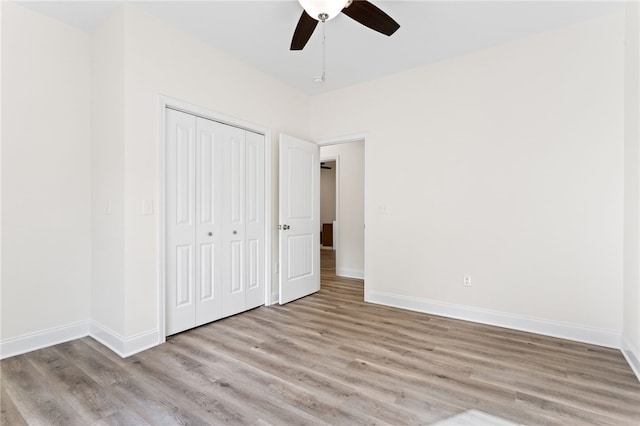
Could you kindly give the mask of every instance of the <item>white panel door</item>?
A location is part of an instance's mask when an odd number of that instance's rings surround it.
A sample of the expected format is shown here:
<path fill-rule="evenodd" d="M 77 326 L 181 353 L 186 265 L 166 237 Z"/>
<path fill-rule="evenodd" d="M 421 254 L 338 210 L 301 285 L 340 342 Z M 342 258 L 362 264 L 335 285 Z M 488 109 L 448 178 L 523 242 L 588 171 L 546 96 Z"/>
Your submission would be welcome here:
<path fill-rule="evenodd" d="M 245 130 L 229 126 L 223 126 L 222 134 L 223 164 L 223 215 L 223 233 L 221 241 L 223 254 L 223 284 L 222 288 L 224 316 L 236 314 L 245 310 L 246 270 L 245 203 L 246 201 L 245 190 Z"/>
<path fill-rule="evenodd" d="M 195 212 L 195 199 L 196 195 L 195 184 L 196 117 L 172 110 L 167 110 L 166 149 L 166 172 L 167 176 L 166 199 L 167 206 L 166 217 L 166 301 L 167 305 L 166 326 L 167 334 L 172 334 L 195 326 L 196 312 L 196 302 L 195 287 L 196 283 L 195 268 L 196 247 L 194 238 L 196 225 Z"/>
<path fill-rule="evenodd" d="M 318 291 L 320 287 L 319 262 L 319 195 L 320 191 L 319 174 L 319 148 L 316 144 L 284 135 L 280 135 L 280 222 L 280 268 L 279 303 L 283 304 Z"/>
<path fill-rule="evenodd" d="M 245 183 L 246 201 L 245 209 L 246 215 L 245 233 L 246 237 L 246 290 L 245 309 L 251 309 L 264 304 L 265 298 L 265 213 L 265 159 L 265 136 L 246 131 L 245 157 L 246 161 L 245 172 L 246 179 Z"/>
<path fill-rule="evenodd" d="M 195 289 L 196 311 L 196 326 L 216 320 L 223 316 L 222 306 L 222 269 L 220 263 L 222 259 L 222 247 L 220 242 L 222 235 L 222 207 L 221 203 L 222 185 L 222 124 L 213 121 L 197 117 L 196 124 L 197 133 L 196 148 L 196 226 L 195 235 L 196 251 L 195 270 L 196 282 Z"/>

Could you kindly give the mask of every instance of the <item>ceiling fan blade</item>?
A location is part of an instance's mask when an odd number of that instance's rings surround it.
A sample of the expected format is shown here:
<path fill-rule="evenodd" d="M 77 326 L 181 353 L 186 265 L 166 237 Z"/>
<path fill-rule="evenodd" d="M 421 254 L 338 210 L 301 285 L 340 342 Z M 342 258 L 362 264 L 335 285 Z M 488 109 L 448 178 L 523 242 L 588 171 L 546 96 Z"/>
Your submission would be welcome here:
<path fill-rule="evenodd" d="M 396 21 L 376 6 L 365 0 L 354 0 L 350 5 L 342 10 L 342 12 L 359 23 L 388 36 L 392 35 L 400 26 Z"/>
<path fill-rule="evenodd" d="M 290 50 L 302 50 L 305 46 L 313 33 L 318 23 L 318 21 L 309 16 L 304 10 L 301 16 L 295 29 L 292 40 Z"/>

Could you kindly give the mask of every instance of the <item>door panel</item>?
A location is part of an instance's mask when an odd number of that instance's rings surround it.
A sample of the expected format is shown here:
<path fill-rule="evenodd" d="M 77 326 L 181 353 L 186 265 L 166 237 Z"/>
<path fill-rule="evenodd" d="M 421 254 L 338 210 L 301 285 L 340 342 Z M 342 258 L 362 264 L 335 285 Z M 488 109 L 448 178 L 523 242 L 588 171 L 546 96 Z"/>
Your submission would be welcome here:
<path fill-rule="evenodd" d="M 216 268 L 214 244 L 202 243 L 204 244 L 200 244 L 200 292 L 199 299 L 201 303 L 210 301 L 215 298 L 219 298 L 219 295 L 214 286 Z"/>
<path fill-rule="evenodd" d="M 194 253 L 195 213 L 195 136 L 196 121 L 194 116 L 167 109 L 167 127 L 166 131 L 167 155 L 166 172 L 167 176 L 166 199 L 167 204 L 166 231 L 167 246 L 166 255 L 166 299 L 167 303 L 166 330 L 169 335 L 194 326 L 196 313 L 194 268 L 195 264 Z"/>
<path fill-rule="evenodd" d="M 288 267 L 286 270 L 286 276 L 288 280 L 298 279 L 307 277 L 313 274 L 314 270 L 313 266 L 313 257 L 314 239 L 312 234 L 291 235 L 288 239 L 288 248 L 289 256 Z"/>
<path fill-rule="evenodd" d="M 193 172 L 195 171 L 194 154 L 193 128 L 179 125 L 175 129 L 175 142 L 176 158 L 175 169 L 176 189 L 175 193 L 176 197 L 176 224 L 189 226 L 193 224 L 194 177 Z"/>
<path fill-rule="evenodd" d="M 222 288 L 224 301 L 223 306 L 223 312 L 224 316 L 236 314 L 245 310 L 245 256 L 244 252 L 245 230 L 245 197 L 244 193 L 245 181 L 245 131 L 231 126 L 224 126 L 222 133 L 222 145 L 224 161 L 223 168 L 223 236 L 222 240 L 223 248 L 223 284 Z"/>
<path fill-rule="evenodd" d="M 259 273 L 258 265 L 260 264 L 259 259 L 260 252 L 259 245 L 259 241 L 254 239 L 247 241 L 247 262 L 248 266 L 247 281 L 247 289 L 254 289 L 260 286 Z"/>
<path fill-rule="evenodd" d="M 213 321 L 222 317 L 222 271 L 220 265 L 222 248 L 220 243 L 222 228 L 222 212 L 219 200 L 221 196 L 222 184 L 220 177 L 222 166 L 222 151 L 221 147 L 222 131 L 222 124 L 213 121 L 197 117 L 196 124 L 198 137 L 196 155 L 197 160 L 196 179 L 196 229 L 194 235 L 199 254 L 196 263 L 196 325 L 201 325 Z"/>
<path fill-rule="evenodd" d="M 176 246 L 176 283 L 175 308 L 182 308 L 184 307 L 189 308 L 193 303 L 193 290 L 194 286 L 193 265 L 194 265 L 192 252 L 193 246 L 191 245 Z"/>
<path fill-rule="evenodd" d="M 265 232 L 266 226 L 264 209 L 265 211 L 265 140 L 264 136 L 250 132 L 246 132 L 246 182 L 245 186 L 246 196 L 246 223 L 245 227 L 246 237 L 246 269 L 247 273 L 246 298 L 246 309 L 251 309 L 264 304 L 265 298 Z"/>
<path fill-rule="evenodd" d="M 319 149 L 316 144 L 281 134 L 280 141 L 280 219 L 280 263 L 281 267 L 280 280 L 280 305 L 318 291 L 320 287 L 319 270 Z"/>

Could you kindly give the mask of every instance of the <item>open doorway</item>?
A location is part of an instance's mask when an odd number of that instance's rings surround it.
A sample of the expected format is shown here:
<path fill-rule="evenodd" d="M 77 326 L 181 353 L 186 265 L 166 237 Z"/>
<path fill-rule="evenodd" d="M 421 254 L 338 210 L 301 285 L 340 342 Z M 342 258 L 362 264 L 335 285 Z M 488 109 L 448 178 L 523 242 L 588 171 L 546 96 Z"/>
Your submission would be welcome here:
<path fill-rule="evenodd" d="M 321 145 L 320 151 L 321 167 L 321 204 L 322 259 L 333 257 L 335 266 L 335 275 L 343 277 L 364 279 L 365 251 L 364 196 L 365 144 L 363 139 L 352 139 L 331 144 Z"/>
<path fill-rule="evenodd" d="M 336 178 L 337 164 L 337 158 L 333 157 L 331 158 L 323 158 L 320 165 L 320 221 L 321 249 L 330 250 L 336 250 L 336 226 L 337 196 L 337 182 Z"/>

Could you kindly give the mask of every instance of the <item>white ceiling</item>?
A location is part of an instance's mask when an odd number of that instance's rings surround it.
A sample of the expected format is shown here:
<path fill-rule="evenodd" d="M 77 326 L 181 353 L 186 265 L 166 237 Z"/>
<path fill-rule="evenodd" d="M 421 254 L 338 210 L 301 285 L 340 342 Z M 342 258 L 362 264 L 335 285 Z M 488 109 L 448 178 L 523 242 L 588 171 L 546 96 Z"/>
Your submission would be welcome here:
<path fill-rule="evenodd" d="M 291 37 L 302 10 L 296 0 L 264 1 L 146 1 L 129 1 L 129 2 L 179 28 L 308 94 L 316 94 L 344 87 L 455 56 L 610 13 L 623 12 L 625 3 L 612 1 L 401 1 L 372 1 L 394 18 L 402 26 L 393 36 L 387 37 L 368 29 L 342 14 L 326 24 L 327 56 L 327 81 L 321 84 L 313 83 L 313 77 L 322 74 L 320 25 L 303 51 L 289 52 Z M 22 1 L 23 5 L 87 31 L 91 30 L 122 3 L 118 1 L 76 1 L 70 2 L 48 1 Z"/>

